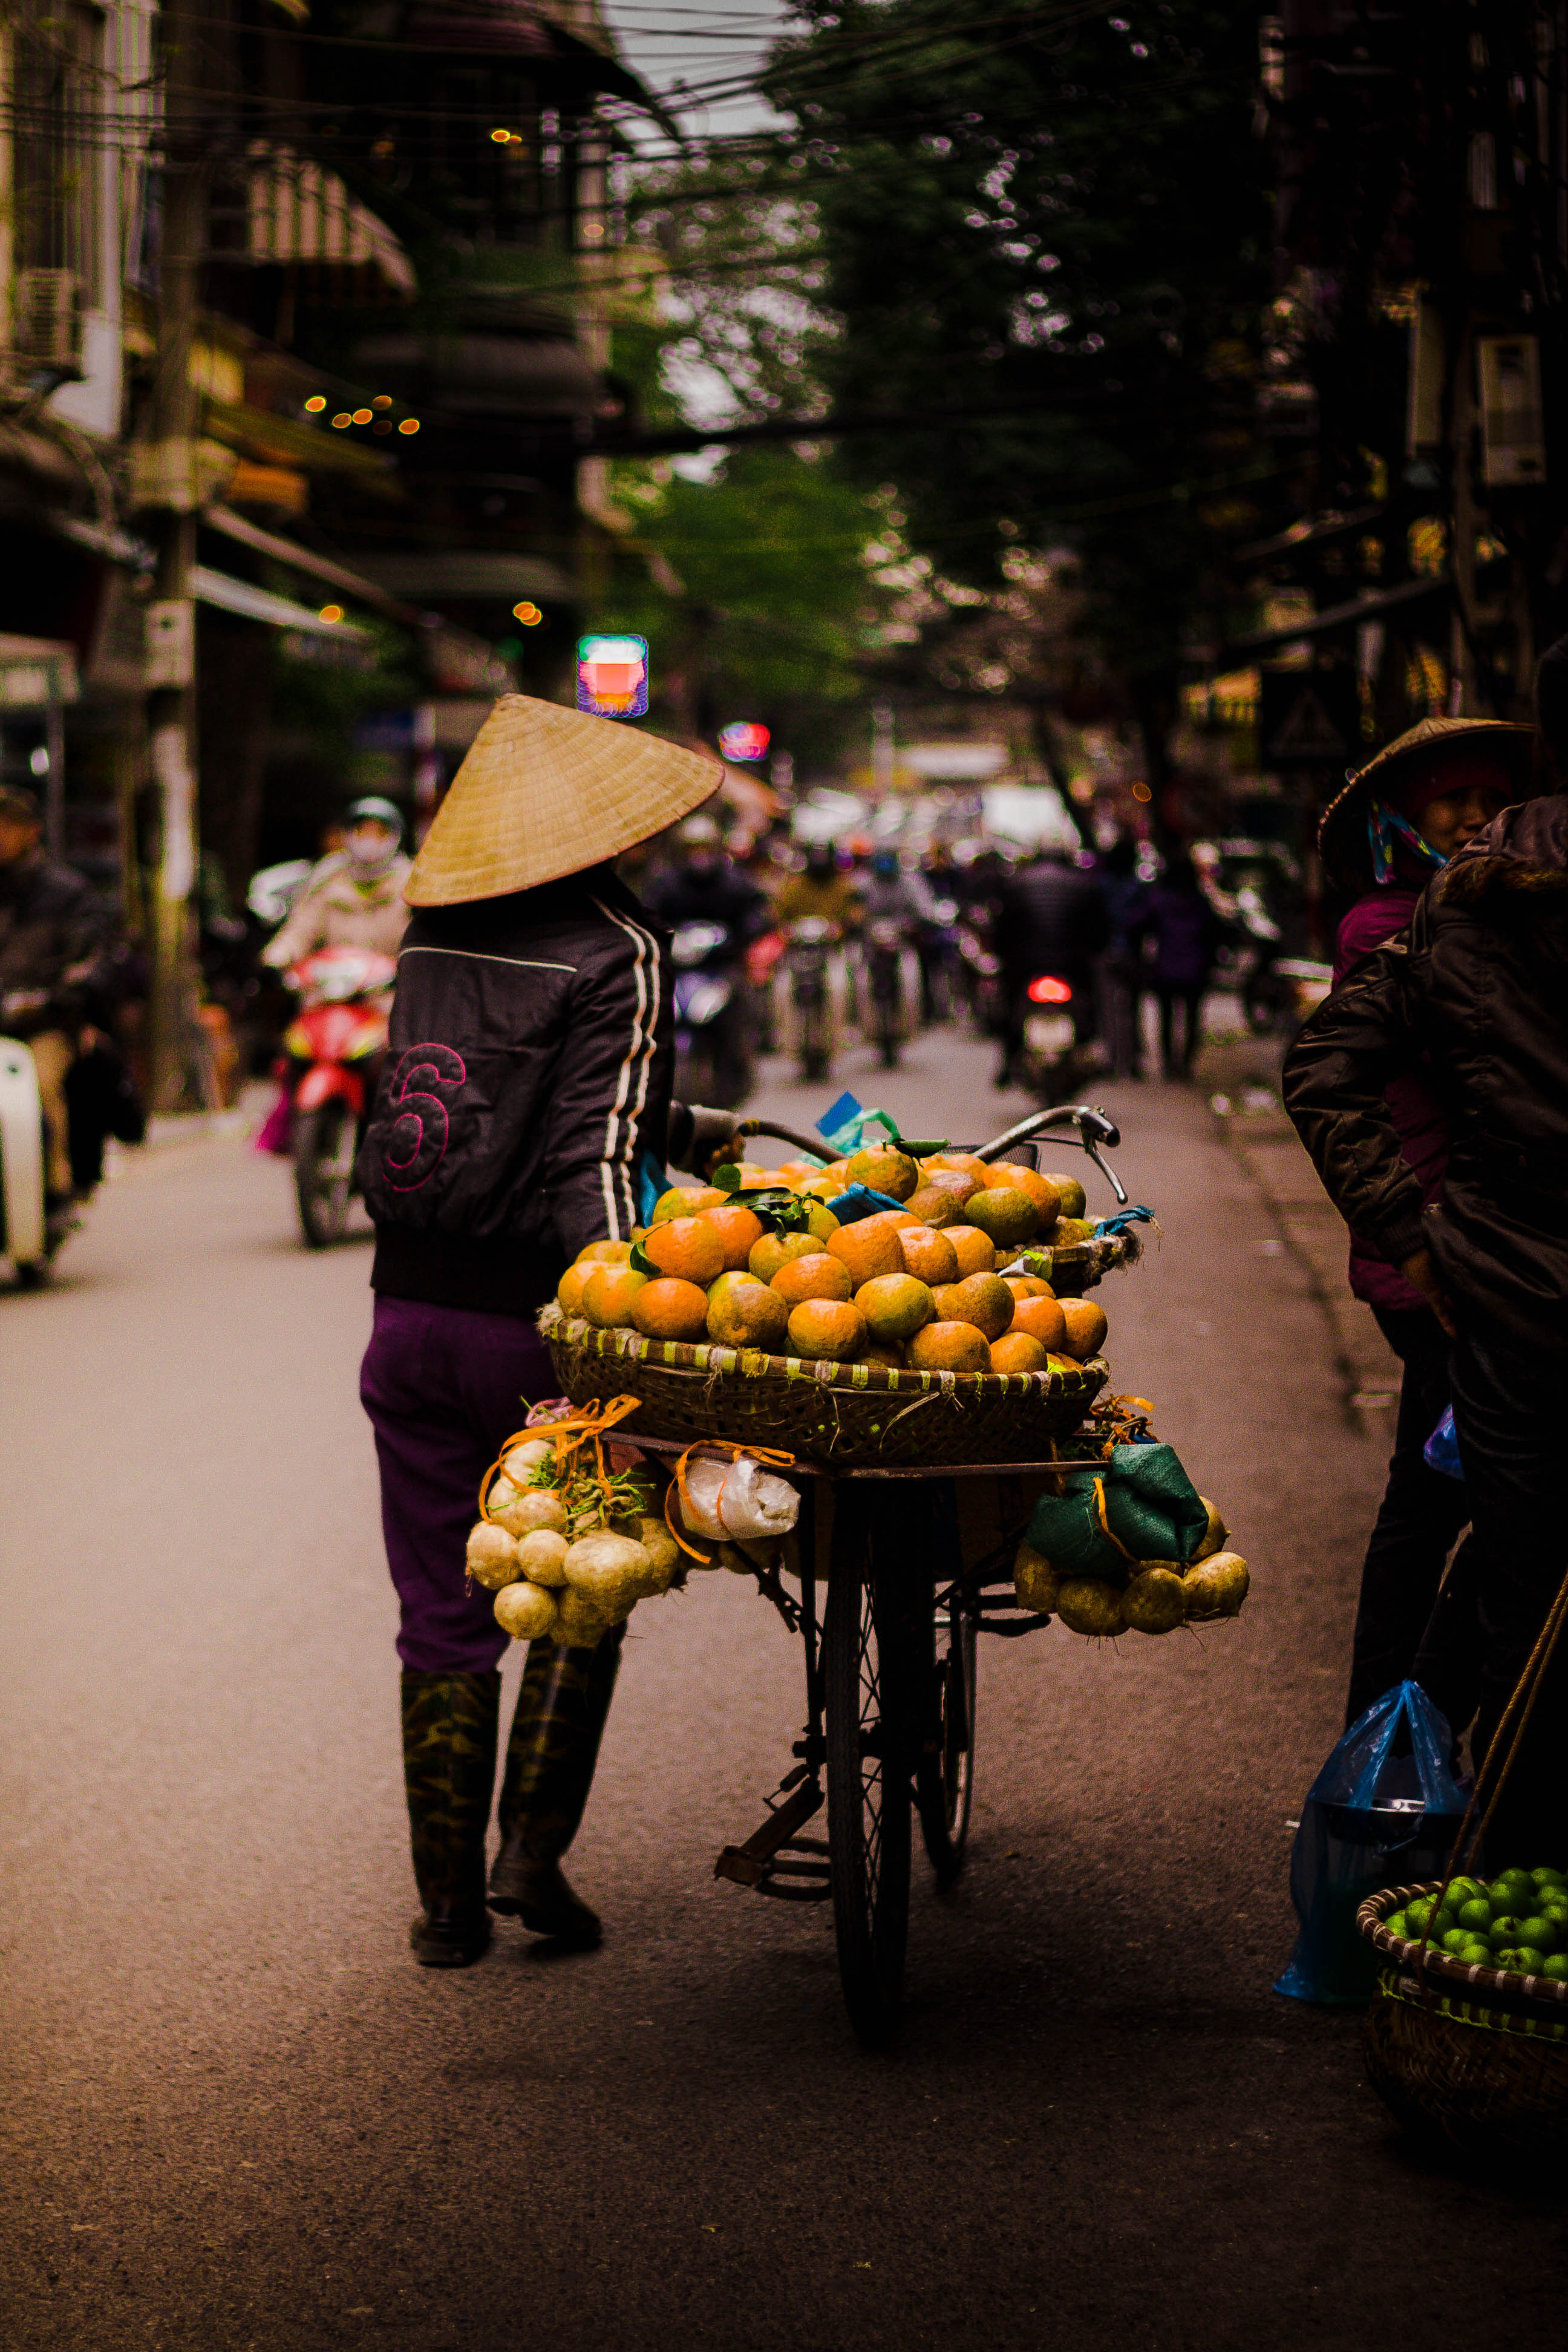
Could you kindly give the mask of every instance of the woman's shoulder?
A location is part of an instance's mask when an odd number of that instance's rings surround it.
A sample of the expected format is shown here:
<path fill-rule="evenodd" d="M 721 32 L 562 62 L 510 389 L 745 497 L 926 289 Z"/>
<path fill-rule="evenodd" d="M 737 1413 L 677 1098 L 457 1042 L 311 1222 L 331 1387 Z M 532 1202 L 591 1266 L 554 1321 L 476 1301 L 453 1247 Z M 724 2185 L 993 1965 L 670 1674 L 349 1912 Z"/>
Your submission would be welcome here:
<path fill-rule="evenodd" d="M 1405 928 L 1422 894 L 1417 889 L 1394 884 L 1367 893 L 1345 914 L 1338 932 L 1334 972 L 1335 984 Z"/>

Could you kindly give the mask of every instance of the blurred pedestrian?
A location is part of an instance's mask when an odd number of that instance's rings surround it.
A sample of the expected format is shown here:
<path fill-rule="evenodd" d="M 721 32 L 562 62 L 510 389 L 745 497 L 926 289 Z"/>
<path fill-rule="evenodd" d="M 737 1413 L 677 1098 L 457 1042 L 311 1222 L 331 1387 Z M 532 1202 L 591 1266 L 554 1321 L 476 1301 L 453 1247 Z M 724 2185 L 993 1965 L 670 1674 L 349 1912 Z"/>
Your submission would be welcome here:
<path fill-rule="evenodd" d="M 824 919 L 835 925 L 842 934 L 857 929 L 863 913 L 859 885 L 853 872 L 841 869 L 834 845 L 826 840 L 810 842 L 805 850 L 803 870 L 790 874 L 782 884 L 776 905 L 776 919 L 782 927 L 803 919 Z"/>
<path fill-rule="evenodd" d="M 410 1930 L 415 1958 L 427 1966 L 467 1966 L 489 1942 L 489 1911 L 519 1916 L 529 1930 L 584 1947 L 599 1939 L 599 1922 L 560 1870 L 585 1804 L 618 1663 L 619 1627 L 589 1650 L 533 1643 L 508 1745 L 499 1810 L 501 1845 L 486 1887 L 486 1840 L 496 1761 L 502 1633 L 488 1592 L 467 1582 L 465 1553 L 482 1475 L 531 1405 L 553 1395 L 556 1379 L 533 1318 L 588 1243 L 626 1239 L 666 1184 L 662 1166 L 674 1058 L 667 940 L 613 871 L 616 854 L 682 818 L 722 781 L 718 763 L 617 724 L 515 695 L 496 704 L 441 804 L 405 887 L 414 912 L 402 947 L 387 1057 L 358 1167 L 375 1232 L 374 1329 L 362 1370 L 362 1397 L 375 1431 L 387 1558 L 400 1603 L 404 1764 L 420 1914 Z"/>
<path fill-rule="evenodd" d="M 1477 1546 L 1479 1698 L 1474 1744 L 1493 1793 L 1501 1766 L 1492 1752 L 1509 1700 L 1540 1638 L 1568 1565 L 1562 1466 L 1568 1403 L 1568 797 L 1557 793 L 1509 807 L 1436 873 L 1399 939 L 1375 950 L 1308 1021 L 1285 1066 L 1286 1105 L 1345 1222 L 1425 1297 L 1450 1339 L 1451 1398 Z M 1528 1718 L 1489 1833 L 1488 1866 L 1536 1866 L 1568 1856 L 1568 1648 L 1559 1647 Z M 1436 1203 L 1424 1207 L 1422 1178 L 1405 1159 L 1384 1089 L 1426 1060 L 1447 1118 L 1450 1150 Z M 1495 783 L 1502 726 L 1463 722 L 1471 740 L 1448 752 L 1450 793 Z M 1417 829 L 1386 802 L 1369 814 L 1374 857 Z M 1448 1719 L 1465 1703 L 1445 1688 L 1441 1666 L 1418 1656 L 1416 1675 Z M 1429 743 L 1444 728 L 1426 721 Z"/>
<path fill-rule="evenodd" d="M 1172 853 L 1159 880 L 1148 892 L 1141 929 L 1152 941 L 1152 957 L 1144 968 L 1158 1003 L 1162 1066 L 1164 1078 L 1189 1081 L 1201 1033 L 1202 1006 L 1216 957 L 1221 928 L 1217 914 L 1202 887 L 1195 865 L 1184 849 Z M 1181 1049 L 1178 1055 L 1174 1040 L 1175 1015 L 1179 1007 L 1183 1017 Z"/>
<path fill-rule="evenodd" d="M 1471 1517 L 1468 1486 L 1428 1467 L 1424 1449 L 1449 1402 L 1448 1340 L 1429 1304 L 1371 1240 L 1352 1230 L 1349 1286 L 1369 1307 L 1403 1369 L 1394 1444 L 1384 1496 L 1363 1562 L 1345 1717 L 1347 1726 L 1397 1683 L 1415 1674 L 1418 1650 L 1444 1662 L 1444 1685 L 1457 1734 L 1468 1724 L 1476 1705 L 1475 1582 L 1479 1556 L 1473 1541 L 1465 1543 L 1444 1579 L 1449 1553 Z M 1428 720 L 1398 739 L 1352 777 L 1324 815 L 1319 839 L 1325 866 L 1339 887 L 1359 893 L 1339 929 L 1332 985 L 1342 989 L 1378 950 L 1405 929 L 1429 880 L 1528 784 L 1530 735 L 1485 721 Z M 1424 1061 L 1388 1080 L 1383 1097 L 1404 1160 L 1419 1181 L 1423 1207 L 1436 1202 L 1448 1154 L 1448 1126 L 1432 1069 Z"/>
<path fill-rule="evenodd" d="M 1123 828 L 1100 855 L 1098 868 L 1110 929 L 1101 968 L 1105 1036 L 1111 1075 L 1134 1077 L 1140 1076 L 1142 993 L 1139 947 L 1141 929 L 1148 901 L 1148 886 L 1137 873 L 1139 844 L 1135 835 Z"/>

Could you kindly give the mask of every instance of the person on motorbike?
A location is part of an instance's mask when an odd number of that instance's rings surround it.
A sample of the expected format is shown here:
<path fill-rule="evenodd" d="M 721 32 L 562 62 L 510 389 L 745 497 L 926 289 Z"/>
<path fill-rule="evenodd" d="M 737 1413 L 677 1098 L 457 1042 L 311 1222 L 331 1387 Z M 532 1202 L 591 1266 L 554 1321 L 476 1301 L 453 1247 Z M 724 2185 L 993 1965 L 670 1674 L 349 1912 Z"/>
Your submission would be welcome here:
<path fill-rule="evenodd" d="M 853 875 L 840 870 L 834 845 L 828 841 L 814 841 L 806 846 L 804 870 L 788 875 L 779 893 L 775 912 L 781 927 L 814 918 L 833 923 L 842 934 L 858 929 L 863 910 L 860 887 Z"/>
<path fill-rule="evenodd" d="M 37 1072 L 46 1138 L 45 1166 L 46 1215 L 60 1216 L 74 1195 L 66 1080 L 79 1053 L 92 1005 L 101 994 L 110 956 L 109 925 L 101 903 L 89 882 L 74 869 L 47 856 L 41 845 L 41 811 L 35 794 L 20 787 L 0 784 L 0 1032 L 28 1044 Z"/>
<path fill-rule="evenodd" d="M 1035 977 L 1049 973 L 1071 985 L 1074 1023 L 1080 1043 L 1098 1035 L 1097 965 L 1110 938 L 1110 921 L 1099 876 L 1072 863 L 1064 848 L 1046 847 L 999 883 L 993 943 L 1001 966 L 1003 985 L 1002 1059 L 993 1083 L 999 1089 L 1012 1083 L 1029 1010 L 1028 985 Z"/>
<path fill-rule="evenodd" d="M 763 894 L 725 854 L 720 827 L 710 816 L 703 813 L 688 819 L 677 831 L 679 860 L 663 870 L 647 887 L 645 903 L 672 929 L 690 921 L 722 924 L 731 933 L 738 952 L 770 927 L 772 916 Z"/>
<path fill-rule="evenodd" d="M 345 813 L 342 848 L 323 858 L 292 905 L 285 922 L 262 952 L 262 961 L 275 969 L 287 969 L 324 946 L 354 946 L 395 956 L 409 916 L 402 896 L 411 866 L 403 849 L 405 820 L 394 803 L 374 795 L 356 800 Z"/>

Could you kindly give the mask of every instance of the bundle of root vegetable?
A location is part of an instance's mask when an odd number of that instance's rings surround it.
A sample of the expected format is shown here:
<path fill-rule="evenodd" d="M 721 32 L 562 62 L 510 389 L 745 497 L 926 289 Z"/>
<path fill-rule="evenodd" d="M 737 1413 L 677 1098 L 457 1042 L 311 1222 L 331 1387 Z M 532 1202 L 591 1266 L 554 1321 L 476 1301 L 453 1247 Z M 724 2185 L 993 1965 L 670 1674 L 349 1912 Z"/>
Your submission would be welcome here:
<path fill-rule="evenodd" d="M 1108 1577 L 1064 1576 L 1026 1540 L 1019 1544 L 1014 1565 L 1015 1593 L 1022 1607 L 1058 1618 L 1070 1632 L 1090 1638 L 1112 1638 L 1129 1631 L 1152 1635 L 1168 1633 L 1182 1626 L 1237 1615 L 1250 1585 L 1247 1561 L 1228 1547 L 1230 1533 L 1215 1507 L 1203 1497 L 1208 1512 L 1208 1525 L 1189 1563 L 1165 1559 L 1129 1560 L 1120 1583 Z"/>
<path fill-rule="evenodd" d="M 632 1241 L 591 1244 L 562 1279 L 557 1295 L 563 1311 L 604 1329 L 630 1329 L 649 1339 L 701 1342 L 819 1362 L 865 1362 L 926 1371 L 1032 1373 L 1071 1368 L 1097 1355 L 1108 1331 L 1105 1312 L 1090 1300 L 1057 1297 L 1048 1276 L 1049 1249 L 1092 1236 L 1079 1181 L 948 1151 L 920 1160 L 889 1145 L 868 1149 L 823 1169 L 802 1160 L 772 1170 L 740 1165 L 718 1171 L 715 1186 L 667 1192 Z M 841 1221 L 833 1207 L 858 1186 L 899 1204 Z"/>
<path fill-rule="evenodd" d="M 480 1517 L 467 1539 L 468 1576 L 495 1593 L 495 1618 L 514 1640 L 549 1639 L 574 1647 L 595 1647 L 610 1626 L 624 1620 L 639 1601 L 665 1593 L 677 1580 L 682 1554 L 658 1507 L 654 1481 L 645 1468 L 618 1472 L 605 1465 L 602 1442 L 590 1448 L 583 1437 L 601 1435 L 613 1415 L 584 1430 L 582 1416 L 562 1425 L 557 1437 L 523 1432 L 509 1442 L 480 1489 Z"/>

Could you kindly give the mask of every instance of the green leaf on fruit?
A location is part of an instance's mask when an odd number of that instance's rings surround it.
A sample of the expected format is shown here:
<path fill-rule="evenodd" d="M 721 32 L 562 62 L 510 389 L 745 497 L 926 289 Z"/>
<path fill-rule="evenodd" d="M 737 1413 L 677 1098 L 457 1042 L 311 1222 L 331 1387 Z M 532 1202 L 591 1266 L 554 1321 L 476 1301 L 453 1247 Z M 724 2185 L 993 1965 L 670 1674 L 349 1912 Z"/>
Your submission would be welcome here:
<path fill-rule="evenodd" d="M 629 1264 L 634 1270 L 649 1278 L 657 1278 L 660 1271 L 657 1265 L 649 1259 L 640 1243 L 632 1243 L 630 1250 Z"/>
<path fill-rule="evenodd" d="M 731 1161 L 720 1164 L 713 1171 L 711 1181 L 714 1188 L 730 1194 L 739 1193 L 742 1189 L 742 1178 L 740 1167 Z"/>

